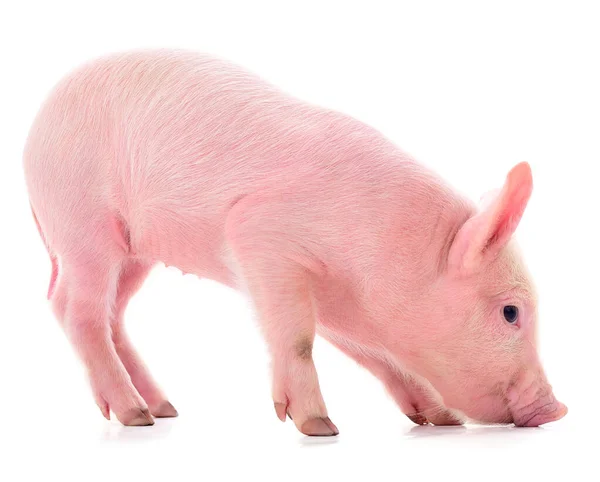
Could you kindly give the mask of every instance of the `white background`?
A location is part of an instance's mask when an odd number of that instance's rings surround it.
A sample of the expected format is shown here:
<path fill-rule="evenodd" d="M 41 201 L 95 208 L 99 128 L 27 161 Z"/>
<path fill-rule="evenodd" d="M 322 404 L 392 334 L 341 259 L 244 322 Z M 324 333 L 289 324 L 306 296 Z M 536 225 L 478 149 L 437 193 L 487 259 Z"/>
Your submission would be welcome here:
<path fill-rule="evenodd" d="M 600 17 L 592 2 L 372 2 L 237 2 L 172 2 L 4 1 L 0 5 L 0 254 L 0 324 L 0 480 L 215 480 L 420 480 L 458 478 L 465 480 L 532 480 L 553 475 L 578 480 L 599 480 L 598 455 L 599 301 Z M 127 428 L 103 419 L 91 396 L 81 368 L 44 299 L 51 267 L 30 215 L 21 164 L 22 146 L 37 109 L 54 82 L 78 64 L 102 53 L 140 47 L 181 47 L 205 51 L 240 63 L 300 98 L 341 110 L 375 126 L 417 158 L 431 166 L 474 199 L 502 183 L 509 167 L 525 159 L 532 165 L 535 191 L 517 234 L 541 295 L 541 355 L 557 397 L 571 409 L 567 418 L 536 430 L 510 427 L 416 428 L 396 407 L 376 380 L 323 341 L 316 342 L 315 357 L 329 413 L 342 432 L 336 439 L 310 439 L 299 434 L 290 422 L 281 425 L 272 409 L 266 351 L 244 299 L 228 288 L 157 266 L 127 313 L 129 330 L 136 345 L 180 413 L 178 420 L 159 420 L 154 427 Z"/>

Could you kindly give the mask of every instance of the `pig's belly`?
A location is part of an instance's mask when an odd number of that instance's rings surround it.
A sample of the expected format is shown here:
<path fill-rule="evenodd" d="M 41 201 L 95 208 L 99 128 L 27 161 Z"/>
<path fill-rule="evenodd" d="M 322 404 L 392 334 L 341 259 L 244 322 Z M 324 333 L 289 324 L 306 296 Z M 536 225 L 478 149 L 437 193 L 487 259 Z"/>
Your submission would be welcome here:
<path fill-rule="evenodd" d="M 137 257 L 163 263 L 167 266 L 173 266 L 185 273 L 190 273 L 202 278 L 207 278 L 235 288 L 235 278 L 229 260 L 230 256 L 223 234 L 224 215 L 211 217 L 196 215 L 171 215 L 145 222 L 144 229 L 137 233 L 132 239 L 132 249 Z"/>

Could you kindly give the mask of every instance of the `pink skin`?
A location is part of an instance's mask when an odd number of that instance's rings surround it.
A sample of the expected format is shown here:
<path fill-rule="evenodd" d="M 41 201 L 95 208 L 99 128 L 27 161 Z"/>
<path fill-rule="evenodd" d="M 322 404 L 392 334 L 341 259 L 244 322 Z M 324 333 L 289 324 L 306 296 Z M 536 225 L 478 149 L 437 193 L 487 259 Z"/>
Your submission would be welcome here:
<path fill-rule="evenodd" d="M 155 417 L 176 417 L 178 413 L 171 403 L 167 401 L 165 396 L 156 384 L 144 363 L 132 345 L 124 329 L 123 322 L 123 316 L 128 302 L 139 288 L 151 269 L 151 265 L 139 262 L 128 262 L 123 266 L 118 285 L 114 315 L 112 322 L 112 338 L 118 355 L 131 378 L 133 385 L 148 405 L 150 413 Z"/>
<path fill-rule="evenodd" d="M 404 373 L 392 362 L 381 360 L 374 356 L 370 356 L 333 341 L 335 345 L 361 365 L 368 369 L 371 373 L 382 381 L 387 390 L 407 417 L 416 424 L 423 425 L 430 423 L 434 425 L 459 425 L 463 422 L 454 414 L 444 407 L 439 396 L 426 380 Z"/>
<path fill-rule="evenodd" d="M 123 331 L 123 312 L 153 264 L 161 262 L 239 289 L 251 297 L 273 360 L 273 397 L 276 415 L 283 421 L 288 413 L 299 430 L 308 435 L 334 435 L 339 432 L 328 416 L 312 356 L 313 339 L 317 331 L 379 377 L 401 408 L 415 423 L 454 424 L 465 420 L 533 426 L 562 418 L 567 409 L 554 398 L 538 359 L 535 340 L 536 300 L 531 281 L 511 239 L 532 191 L 531 171 L 525 162 L 510 171 L 503 189 L 488 198 L 479 210 L 373 129 L 345 115 L 301 102 L 283 93 L 257 77 L 227 62 L 187 52 L 131 52 L 97 60 L 72 73 L 56 87 L 36 118 L 25 149 L 24 166 L 32 210 L 54 266 L 49 294 L 54 312 L 87 369 L 95 399 L 105 417 L 111 411 L 126 425 L 148 425 L 156 417 L 177 415 Z M 510 325 L 503 317 L 504 305 L 518 306 L 518 322 Z"/>

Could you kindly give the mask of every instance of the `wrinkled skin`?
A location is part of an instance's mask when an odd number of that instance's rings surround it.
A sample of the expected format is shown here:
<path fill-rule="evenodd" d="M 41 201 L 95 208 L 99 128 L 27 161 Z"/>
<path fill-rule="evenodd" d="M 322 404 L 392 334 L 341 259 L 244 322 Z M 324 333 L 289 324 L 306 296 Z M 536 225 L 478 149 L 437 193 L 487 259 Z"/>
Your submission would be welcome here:
<path fill-rule="evenodd" d="M 537 356 L 535 338 L 537 315 L 535 294 L 514 246 L 507 246 L 501 250 L 497 258 L 476 272 L 456 279 L 450 275 L 441 281 L 441 289 L 447 292 L 461 291 L 461 296 L 452 297 L 453 303 L 445 306 L 440 305 L 446 316 L 465 321 L 463 326 L 453 325 L 447 336 L 456 339 L 457 335 L 462 341 L 450 346 L 442 341 L 437 346 L 439 360 L 436 367 L 445 367 L 440 371 L 433 370 L 427 377 L 444 395 L 444 401 L 447 406 L 458 409 L 470 418 L 482 422 L 505 423 L 514 422 L 518 425 L 535 425 L 551 421 L 564 415 L 564 407 L 556 402 L 544 417 L 535 418 L 539 410 L 549 410 L 547 399 L 512 399 L 508 394 L 516 390 L 520 393 L 533 389 L 523 383 L 535 383 L 535 390 L 550 391 Z M 519 318 L 516 324 L 508 324 L 503 315 L 503 308 L 507 305 L 518 306 Z M 502 286 L 497 280 L 506 280 Z M 529 377 L 526 382 L 522 377 Z"/>
<path fill-rule="evenodd" d="M 556 420 L 567 412 L 554 398 L 537 357 L 535 343 L 536 303 L 533 288 L 511 239 L 532 191 L 531 169 L 523 162 L 510 172 L 503 188 L 478 209 L 371 127 L 345 115 L 299 101 L 240 68 L 221 60 L 188 52 L 150 51 L 120 54 L 95 61 L 72 73 L 56 87 L 34 121 L 24 154 L 24 167 L 33 214 L 53 264 L 49 295 L 54 313 L 86 368 L 96 403 L 107 419 L 111 412 L 125 425 L 150 425 L 155 417 L 170 417 L 178 414 L 144 364 L 124 329 L 123 318 L 128 303 L 158 261 L 236 288 L 250 296 L 272 357 L 274 411 L 282 421 L 289 415 L 296 427 L 307 435 L 335 435 L 339 432 L 327 414 L 312 356 L 313 337 L 318 332 L 378 377 L 403 411 L 414 423 L 457 424 L 468 418 L 476 421 L 536 425 Z M 503 306 L 510 304 L 519 308 L 518 320 L 512 325 L 503 318 Z"/>

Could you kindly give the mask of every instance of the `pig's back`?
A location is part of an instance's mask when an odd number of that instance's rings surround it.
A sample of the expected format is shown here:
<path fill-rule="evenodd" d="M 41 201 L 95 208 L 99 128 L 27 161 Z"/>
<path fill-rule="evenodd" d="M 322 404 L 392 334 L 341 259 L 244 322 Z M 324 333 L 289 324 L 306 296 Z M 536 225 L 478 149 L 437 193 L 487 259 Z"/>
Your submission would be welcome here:
<path fill-rule="evenodd" d="M 216 279 L 221 278 L 222 226 L 230 206 L 242 196 L 267 187 L 295 190 L 307 187 L 301 179 L 308 179 L 315 204 L 327 187 L 329 197 L 335 197 L 336 183 L 343 186 L 346 169 L 339 161 L 366 141 L 370 146 L 377 139 L 375 151 L 388 146 L 374 131 L 346 116 L 303 103 L 281 92 L 259 78 L 228 62 L 195 53 L 166 51 L 151 51 L 116 55 L 92 62 L 71 74 L 59 84 L 41 110 L 32 130 L 25 154 L 25 168 L 33 207 L 50 243 L 63 241 L 58 231 L 61 225 L 77 226 L 97 220 L 100 224 L 113 212 L 118 213 L 128 228 L 132 249 L 140 255 L 162 260 L 188 271 L 202 271 Z M 357 155 L 357 164 L 365 156 Z"/>

